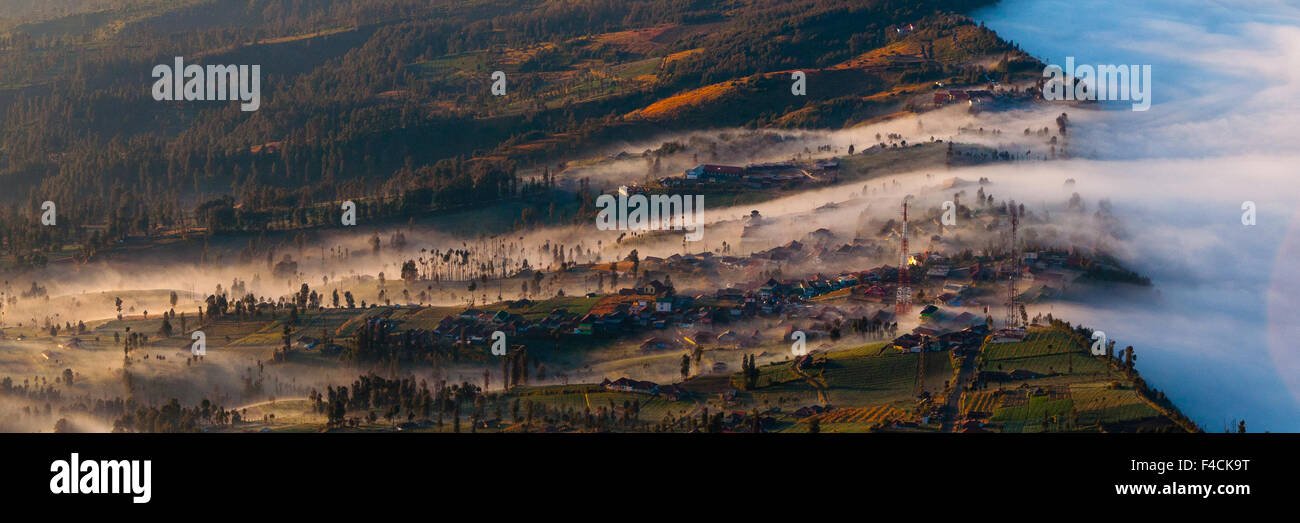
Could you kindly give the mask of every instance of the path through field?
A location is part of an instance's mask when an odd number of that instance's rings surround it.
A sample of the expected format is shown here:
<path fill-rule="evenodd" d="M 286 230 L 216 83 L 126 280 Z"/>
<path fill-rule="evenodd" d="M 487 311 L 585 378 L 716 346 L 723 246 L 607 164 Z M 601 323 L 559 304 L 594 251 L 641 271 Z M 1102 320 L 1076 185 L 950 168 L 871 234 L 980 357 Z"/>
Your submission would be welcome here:
<path fill-rule="evenodd" d="M 975 359 L 973 353 L 967 352 L 962 357 L 961 369 L 955 384 L 950 389 L 943 411 L 943 420 L 941 426 L 942 432 L 953 432 L 956 420 L 960 412 L 960 400 L 962 393 L 974 377 L 975 371 Z"/>
<path fill-rule="evenodd" d="M 812 386 L 816 391 L 820 402 L 823 406 L 830 405 L 829 399 L 825 392 L 825 386 L 810 375 L 804 372 L 801 367 L 801 362 L 806 359 L 810 360 L 812 355 L 805 355 L 792 361 L 791 363 L 793 372 L 799 376 Z"/>

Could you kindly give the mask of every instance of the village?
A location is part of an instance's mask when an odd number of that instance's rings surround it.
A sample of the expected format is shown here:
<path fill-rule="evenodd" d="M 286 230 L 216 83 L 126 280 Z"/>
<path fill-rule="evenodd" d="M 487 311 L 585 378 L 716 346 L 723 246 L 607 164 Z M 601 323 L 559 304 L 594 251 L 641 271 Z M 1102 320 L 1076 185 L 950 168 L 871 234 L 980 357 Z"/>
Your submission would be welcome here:
<path fill-rule="evenodd" d="M 1031 302 L 1063 292 L 1082 273 L 1083 257 L 1048 251 L 1025 253 L 1019 269 L 1009 260 L 957 260 L 934 253 L 914 253 L 910 270 L 918 311 L 914 317 L 896 317 L 898 267 L 884 266 L 832 275 L 816 274 L 806 278 L 777 278 L 743 281 L 704 294 L 678 290 L 672 283 L 674 273 L 680 280 L 691 274 L 752 271 L 760 274 L 769 261 L 796 262 L 813 254 L 799 242 L 744 257 L 716 256 L 709 252 L 660 258 L 648 257 L 639 260 L 638 274 L 622 275 L 637 282 L 605 297 L 590 292 L 588 297 L 600 299 L 583 315 L 560 307 L 533 321 L 514 311 L 534 306 L 532 299 L 505 301 L 499 309 L 466 308 L 462 313 L 445 315 L 432 330 L 414 332 L 424 343 L 461 342 L 482 346 L 491 342 L 492 332 L 501 331 L 517 344 L 532 340 L 604 340 L 645 336 L 639 347 L 647 352 L 689 349 L 695 346 L 730 349 L 760 346 L 775 339 L 789 340 L 792 332 L 801 331 L 811 340 L 830 340 L 854 334 L 873 341 L 891 335 L 890 349 L 908 352 L 951 350 L 978 347 L 994 324 L 990 310 L 1002 310 L 1007 300 L 1005 281 L 1017 270 L 1018 279 L 1029 284 L 1017 299 Z M 765 336 L 757 329 L 744 327 L 759 319 L 779 319 L 784 326 L 778 336 Z M 1000 329 L 995 337 L 1010 340 L 1023 338 L 1023 329 Z M 916 326 L 895 338 L 900 323 Z"/>
<path fill-rule="evenodd" d="M 791 161 L 749 164 L 743 167 L 711 164 L 702 164 L 686 170 L 680 175 L 663 177 L 648 185 L 637 185 L 628 190 L 639 192 L 650 192 L 669 189 L 690 189 L 711 191 L 748 190 L 764 190 L 776 188 L 789 189 L 810 186 L 834 184 L 839 181 L 839 161 L 835 157 L 806 163 Z"/>

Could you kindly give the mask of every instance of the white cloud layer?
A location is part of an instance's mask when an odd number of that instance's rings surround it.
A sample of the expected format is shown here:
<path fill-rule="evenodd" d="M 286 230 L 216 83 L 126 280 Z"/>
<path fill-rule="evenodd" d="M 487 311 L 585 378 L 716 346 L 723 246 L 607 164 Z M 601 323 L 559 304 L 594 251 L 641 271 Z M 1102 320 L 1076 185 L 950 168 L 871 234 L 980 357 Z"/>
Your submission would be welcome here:
<path fill-rule="evenodd" d="M 1295 342 L 1300 331 L 1297 318 L 1300 227 L 1295 211 L 1300 199 L 1295 170 L 1300 161 L 1296 140 L 1300 113 L 1300 7 L 1277 1 L 1217 2 L 1210 1 L 1076 2 L 1053 0 L 1006 0 L 974 16 L 1046 62 L 1059 63 L 1071 55 L 1081 64 L 1153 64 L 1153 107 L 1148 112 L 1106 111 L 1089 117 L 1075 137 L 1077 147 L 1096 151 L 1090 160 L 1073 162 L 1081 187 L 1110 198 L 1135 234 L 1124 255 L 1137 270 L 1151 276 L 1162 297 L 1155 303 L 1117 302 L 1074 307 L 1065 312 L 1139 349 L 1139 367 L 1154 385 L 1164 390 L 1207 430 L 1221 430 L 1229 420 L 1245 418 L 1251 430 L 1300 431 L 1300 351 Z M 1259 206 L 1257 226 L 1242 227 L 1240 205 L 1249 199 Z"/>

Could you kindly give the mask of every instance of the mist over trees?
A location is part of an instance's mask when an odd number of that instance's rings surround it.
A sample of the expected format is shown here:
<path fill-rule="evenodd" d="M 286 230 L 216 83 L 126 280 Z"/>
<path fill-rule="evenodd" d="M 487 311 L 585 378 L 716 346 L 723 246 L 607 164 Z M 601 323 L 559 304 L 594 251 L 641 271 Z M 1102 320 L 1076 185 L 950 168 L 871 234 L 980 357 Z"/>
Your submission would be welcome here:
<path fill-rule="evenodd" d="M 406 0 L 254 0 L 240 3 L 197 1 L 124 8 L 132 2 L 71 2 L 69 16 L 15 25 L 0 36 L 0 179 L 9 190 L 0 199 L 0 241 L 21 265 L 43 265 L 48 252 L 76 244 L 83 260 L 127 237 L 186 233 L 197 228 L 223 232 L 312 227 L 336 221 L 341 199 L 355 200 L 361 218 L 380 218 L 546 194 L 550 181 L 519 176 L 519 167 L 539 167 L 584 144 L 663 127 L 618 117 L 665 96 L 711 82 L 793 67 L 825 67 L 889 42 L 889 25 L 926 20 L 927 31 L 970 22 L 956 13 L 988 1 L 821 0 L 798 4 L 765 1 L 731 4 L 673 0 L 608 0 L 574 3 L 516 0 L 486 4 Z M 663 53 L 682 53 L 680 60 L 662 60 L 652 83 L 638 84 L 614 80 L 609 95 L 556 102 L 544 76 L 585 60 L 618 61 L 652 58 L 593 40 L 601 33 L 684 24 L 698 29 L 668 41 Z M 152 67 L 178 56 L 199 64 L 259 64 L 262 69 L 262 109 L 251 114 L 224 102 L 157 102 L 150 93 Z M 488 72 L 509 62 L 511 50 L 543 48 L 511 70 L 510 98 L 505 102 L 490 95 Z M 749 110 L 708 116 L 713 126 L 767 123 L 774 114 Z M 57 227 L 40 227 L 39 210 L 45 200 L 59 204 Z M 977 42 L 994 50 L 1009 48 L 986 30 Z M 104 5 L 115 8 L 94 17 L 76 10 Z M 472 63 L 459 71 L 441 65 L 459 60 Z M 940 69 L 918 74 L 949 75 L 966 72 Z M 104 32 L 111 23 L 126 24 L 126 30 Z M 602 83 L 564 86 L 571 91 Z"/>

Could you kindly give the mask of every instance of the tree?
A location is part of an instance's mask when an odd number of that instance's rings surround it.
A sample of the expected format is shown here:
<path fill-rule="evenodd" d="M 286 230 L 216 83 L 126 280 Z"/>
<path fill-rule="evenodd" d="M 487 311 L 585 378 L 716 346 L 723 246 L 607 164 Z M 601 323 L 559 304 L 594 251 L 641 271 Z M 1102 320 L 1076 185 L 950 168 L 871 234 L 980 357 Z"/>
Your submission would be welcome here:
<path fill-rule="evenodd" d="M 328 418 L 328 424 L 331 426 L 342 426 L 346 412 L 346 406 L 342 400 L 338 398 L 334 398 L 334 392 L 330 389 L 329 394 L 331 399 L 329 403 Z"/>
<path fill-rule="evenodd" d="M 159 335 L 165 338 L 172 336 L 173 332 L 173 328 L 167 316 L 165 314 L 159 330 Z"/>
<path fill-rule="evenodd" d="M 742 356 L 742 374 L 744 381 L 744 386 L 745 390 L 751 390 L 756 388 L 759 372 L 757 368 L 754 356 Z"/>
<path fill-rule="evenodd" d="M 624 260 L 632 262 L 632 273 L 635 277 L 638 273 L 640 260 L 638 251 L 634 248 Z"/>
<path fill-rule="evenodd" d="M 400 275 L 402 279 L 408 282 L 418 281 L 419 275 L 415 260 L 406 260 L 401 267 Z"/>

